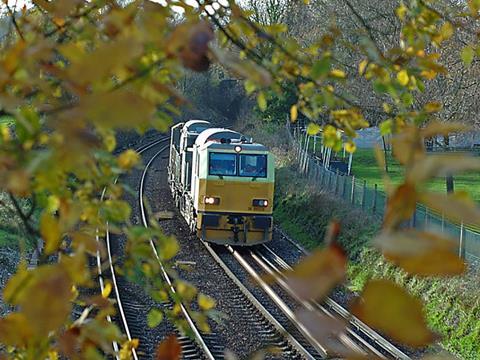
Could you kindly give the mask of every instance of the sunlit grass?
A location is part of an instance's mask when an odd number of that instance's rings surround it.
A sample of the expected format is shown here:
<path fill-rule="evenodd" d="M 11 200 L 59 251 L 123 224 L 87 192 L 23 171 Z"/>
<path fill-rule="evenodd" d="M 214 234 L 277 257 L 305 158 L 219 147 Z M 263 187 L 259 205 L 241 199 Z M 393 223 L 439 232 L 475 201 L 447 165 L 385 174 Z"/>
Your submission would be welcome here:
<path fill-rule="evenodd" d="M 384 186 L 382 178 L 383 170 L 378 167 L 375 157 L 373 149 L 357 149 L 354 155 L 352 166 L 352 172 L 356 178 L 367 181 L 367 186 L 373 187 L 376 183 L 379 189 L 383 190 Z M 476 201 L 480 201 L 480 172 L 472 172 L 454 176 L 454 187 L 455 191 L 467 191 Z M 389 153 L 388 158 L 388 174 L 394 184 L 400 183 L 403 178 L 403 169 L 395 159 Z M 427 186 L 428 189 L 433 191 L 446 192 L 446 187 L 445 178 L 437 178 L 429 183 Z"/>

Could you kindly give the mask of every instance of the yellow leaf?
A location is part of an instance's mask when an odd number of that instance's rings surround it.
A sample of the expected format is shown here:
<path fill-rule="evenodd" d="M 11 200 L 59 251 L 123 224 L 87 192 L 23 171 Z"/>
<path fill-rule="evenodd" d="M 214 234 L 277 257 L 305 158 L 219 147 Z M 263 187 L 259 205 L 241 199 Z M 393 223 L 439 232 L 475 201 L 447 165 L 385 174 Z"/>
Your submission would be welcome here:
<path fill-rule="evenodd" d="M 94 95 L 85 96 L 77 109 L 76 108 L 72 115 L 76 115 L 85 117 L 94 123 L 104 126 L 114 126 L 119 128 L 124 127 L 131 128 L 137 125 L 146 125 L 152 120 L 156 110 L 155 104 L 143 97 L 138 93 L 126 90 L 118 90 L 113 92 L 101 93 L 97 93 Z"/>
<path fill-rule="evenodd" d="M 259 92 L 257 96 L 257 102 L 258 106 L 261 111 L 265 111 L 267 107 L 267 101 L 264 92 Z"/>
<path fill-rule="evenodd" d="M 359 64 L 358 70 L 359 74 L 359 75 L 363 75 L 368 64 L 368 59 L 363 59 L 365 60 L 362 60 Z"/>
<path fill-rule="evenodd" d="M 342 335 L 346 330 L 346 322 L 331 316 L 325 315 L 314 310 L 310 310 L 302 309 L 295 314 L 295 318 L 308 330 L 312 337 L 324 346 L 328 353 L 335 354 L 335 358 L 348 359 L 366 359 L 362 353 L 357 352 L 347 345 L 341 340 Z"/>
<path fill-rule="evenodd" d="M 341 79 L 344 79 L 346 76 L 345 72 L 341 70 L 337 69 L 332 69 L 334 70 L 330 71 L 330 76 Z"/>
<path fill-rule="evenodd" d="M 356 144 L 352 141 L 347 141 L 345 144 L 345 150 L 349 153 L 354 153 L 356 150 Z"/>
<path fill-rule="evenodd" d="M 104 144 L 109 152 L 111 152 L 115 149 L 116 145 L 116 139 L 114 134 L 110 133 L 106 135 L 103 140 Z"/>
<path fill-rule="evenodd" d="M 424 108 L 427 113 L 432 113 L 439 112 L 442 108 L 442 104 L 438 102 L 428 102 L 424 107 Z"/>
<path fill-rule="evenodd" d="M 443 213 L 447 218 L 459 223 L 463 222 L 471 225 L 480 226 L 480 209 L 473 200 L 466 195 L 461 193 L 447 194 L 442 194 L 425 191 L 419 194 L 419 201 L 435 211 L 441 214 Z"/>
<path fill-rule="evenodd" d="M 197 300 L 200 308 L 202 310 L 207 311 L 215 307 L 216 303 L 215 299 L 214 299 L 211 297 L 202 293 L 200 293 Z"/>
<path fill-rule="evenodd" d="M 324 249 L 315 251 L 304 259 L 289 272 L 285 272 L 286 282 L 295 293 L 301 298 L 305 300 L 310 300 L 312 299 L 319 300 L 325 297 L 332 288 L 338 284 L 344 279 L 346 271 L 346 255 L 336 244 L 328 246 Z"/>
<path fill-rule="evenodd" d="M 179 245 L 178 242 L 175 237 L 167 237 L 159 240 L 158 245 L 158 251 L 159 257 L 163 260 L 168 260 L 172 258 L 172 257 L 176 255 L 179 249 Z"/>
<path fill-rule="evenodd" d="M 128 149 L 120 154 L 117 159 L 117 164 L 118 162 L 119 167 L 125 170 L 128 170 L 132 168 L 138 164 L 140 160 L 140 156 L 136 151 L 132 149 Z"/>
<path fill-rule="evenodd" d="M 180 360 L 182 352 L 180 344 L 175 336 L 171 335 L 166 339 L 161 342 L 158 346 L 156 350 L 155 356 L 155 360 Z"/>
<path fill-rule="evenodd" d="M 57 219 L 52 215 L 46 212 L 44 212 L 41 217 L 40 222 L 40 232 L 45 243 L 45 248 L 44 250 L 46 254 L 51 254 L 55 252 L 58 248 L 61 242 L 61 232 L 59 223 Z"/>
<path fill-rule="evenodd" d="M 443 39 L 446 40 L 450 38 L 454 33 L 454 29 L 451 23 L 449 22 L 445 22 L 442 26 L 440 30 L 440 33 Z"/>
<path fill-rule="evenodd" d="M 399 83 L 403 86 L 405 86 L 408 84 L 409 80 L 409 76 L 407 70 L 401 70 L 397 75 L 397 79 Z"/>
<path fill-rule="evenodd" d="M 65 56 L 73 54 L 73 58 L 69 59 L 71 63 L 67 71 L 68 76 L 76 82 L 86 84 L 102 80 L 127 64 L 142 53 L 142 48 L 139 42 L 128 38 L 123 39 L 103 44 L 92 52 L 82 52 L 78 45 L 68 45 L 65 49 Z M 62 48 L 59 49 L 62 53 Z"/>
<path fill-rule="evenodd" d="M 163 318 L 163 313 L 160 311 L 154 308 L 155 309 L 151 309 L 147 315 L 147 323 L 150 328 L 154 328 L 156 327 L 162 322 Z"/>
<path fill-rule="evenodd" d="M 437 234 L 423 231 L 407 230 L 406 231 L 384 232 L 374 239 L 374 243 L 383 253 L 386 258 L 411 274 L 423 276 L 445 276 L 458 275 L 464 272 L 465 268 L 465 262 L 457 256 L 457 246 L 455 242 Z"/>
<path fill-rule="evenodd" d="M 102 297 L 104 298 L 108 298 L 111 292 L 112 288 L 112 284 L 108 281 L 109 282 L 106 282 L 104 287 L 102 291 Z"/>
<path fill-rule="evenodd" d="M 290 109 L 290 118 L 291 122 L 295 122 L 297 120 L 298 114 L 298 110 L 297 105 L 292 105 Z"/>
<path fill-rule="evenodd" d="M 395 11 L 397 15 L 400 20 L 404 20 L 406 14 L 408 9 L 406 7 L 402 2 L 399 7 Z"/>
<path fill-rule="evenodd" d="M 437 336 L 429 330 L 425 320 L 421 301 L 413 297 L 404 289 L 390 281 L 384 280 L 374 280 L 367 283 L 361 295 L 353 304 L 351 309 L 352 313 L 370 326 L 382 332 L 391 338 L 404 344 L 414 347 L 421 347 L 432 343 Z"/>
<path fill-rule="evenodd" d="M 241 60 L 236 56 L 232 53 L 228 53 L 218 47 L 212 47 L 210 50 L 217 60 L 219 62 L 239 76 L 243 78 L 248 79 L 254 83 L 260 85 L 265 86 L 269 86 L 272 82 L 272 77 L 268 71 L 251 61 L 247 60 Z"/>
<path fill-rule="evenodd" d="M 320 132 L 321 128 L 318 124 L 313 123 L 309 123 L 307 127 L 307 134 L 311 136 L 318 134 Z"/>

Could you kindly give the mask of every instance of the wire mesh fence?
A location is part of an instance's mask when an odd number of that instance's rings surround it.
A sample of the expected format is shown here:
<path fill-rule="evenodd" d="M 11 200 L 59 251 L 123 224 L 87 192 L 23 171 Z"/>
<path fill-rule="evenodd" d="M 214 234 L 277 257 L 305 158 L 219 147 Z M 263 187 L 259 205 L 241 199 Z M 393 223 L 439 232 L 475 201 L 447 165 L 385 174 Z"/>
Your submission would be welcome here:
<path fill-rule="evenodd" d="M 302 141 L 298 135 L 292 133 L 288 124 L 287 131 L 289 135 L 289 139 L 292 146 L 300 173 L 310 181 L 312 185 L 341 199 L 346 202 L 367 212 L 376 217 L 383 218 L 388 200 L 386 193 L 378 189 L 377 183 L 372 187 L 367 186 L 366 181 L 327 168 L 314 156 L 309 151 L 308 141 Z M 457 240 L 458 250 L 458 255 L 472 263 L 480 264 L 480 232 L 463 224 L 456 224 L 449 221 L 441 214 L 436 213 L 421 204 L 417 204 L 415 212 L 410 221 L 409 226 L 419 229 L 432 228 Z"/>

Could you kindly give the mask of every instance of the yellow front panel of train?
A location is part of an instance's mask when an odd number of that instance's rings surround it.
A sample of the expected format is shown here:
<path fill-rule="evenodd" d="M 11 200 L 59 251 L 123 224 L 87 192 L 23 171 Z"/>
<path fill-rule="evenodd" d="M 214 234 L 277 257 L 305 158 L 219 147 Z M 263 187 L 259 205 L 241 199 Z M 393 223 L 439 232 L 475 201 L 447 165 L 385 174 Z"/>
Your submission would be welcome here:
<path fill-rule="evenodd" d="M 216 179 L 199 179 L 199 195 L 197 207 L 198 211 L 232 213 L 257 214 L 263 214 L 267 215 L 272 213 L 274 187 L 274 183 L 255 181 L 235 181 Z M 205 204 L 204 201 L 205 196 L 220 198 L 219 204 Z M 268 207 L 253 206 L 253 199 L 268 200 Z"/>

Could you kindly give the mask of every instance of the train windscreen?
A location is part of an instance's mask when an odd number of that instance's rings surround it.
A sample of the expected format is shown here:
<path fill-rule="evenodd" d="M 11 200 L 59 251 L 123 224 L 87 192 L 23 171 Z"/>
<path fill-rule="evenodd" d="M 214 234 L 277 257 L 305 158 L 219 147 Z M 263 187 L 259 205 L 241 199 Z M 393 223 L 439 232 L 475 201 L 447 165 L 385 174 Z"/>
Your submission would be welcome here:
<path fill-rule="evenodd" d="M 237 158 L 236 154 L 228 153 L 217 153 L 213 152 L 209 154 L 209 175 L 230 176 L 235 176 L 237 167 Z"/>
<path fill-rule="evenodd" d="M 265 178 L 267 175 L 267 155 L 242 154 L 240 155 L 239 170 L 239 176 L 246 177 L 260 177 Z"/>

